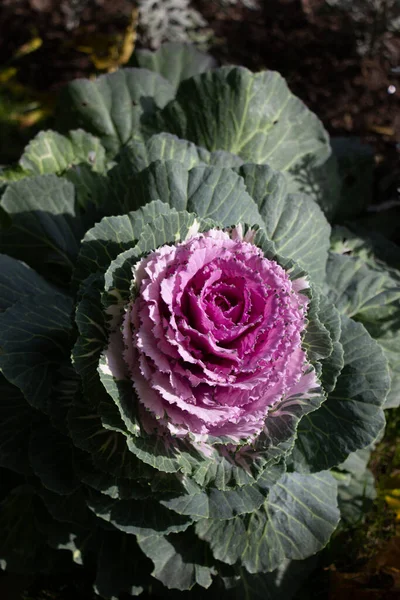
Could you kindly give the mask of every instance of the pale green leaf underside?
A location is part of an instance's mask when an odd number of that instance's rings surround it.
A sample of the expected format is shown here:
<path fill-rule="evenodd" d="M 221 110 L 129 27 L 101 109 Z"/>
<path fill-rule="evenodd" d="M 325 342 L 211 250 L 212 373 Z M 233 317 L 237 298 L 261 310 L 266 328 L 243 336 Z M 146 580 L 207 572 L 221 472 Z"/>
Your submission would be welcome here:
<path fill-rule="evenodd" d="M 23 170 L 33 175 L 54 174 L 61 174 L 67 170 L 73 165 L 84 163 L 90 165 L 95 172 L 104 172 L 106 168 L 106 158 L 104 148 L 96 137 L 82 130 L 76 130 L 70 132 L 65 136 L 53 131 L 42 131 L 33 138 L 25 149 L 19 163 Z"/>

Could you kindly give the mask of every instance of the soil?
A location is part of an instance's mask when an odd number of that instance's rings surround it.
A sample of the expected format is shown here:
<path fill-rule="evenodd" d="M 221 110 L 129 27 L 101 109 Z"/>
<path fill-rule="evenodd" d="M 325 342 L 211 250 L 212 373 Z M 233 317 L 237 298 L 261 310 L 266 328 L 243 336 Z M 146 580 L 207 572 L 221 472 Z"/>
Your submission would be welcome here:
<path fill-rule="evenodd" d="M 55 92 L 65 83 L 75 78 L 89 76 L 93 71 L 93 64 L 89 54 L 78 49 L 103 43 L 106 52 L 106 37 L 123 32 L 129 23 L 133 6 L 130 0 L 68 0 L 0 0 L 0 53 L 2 66 L 7 65 L 20 47 L 37 35 L 42 41 L 40 48 L 18 60 L 18 79 L 21 84 L 39 92 Z"/>

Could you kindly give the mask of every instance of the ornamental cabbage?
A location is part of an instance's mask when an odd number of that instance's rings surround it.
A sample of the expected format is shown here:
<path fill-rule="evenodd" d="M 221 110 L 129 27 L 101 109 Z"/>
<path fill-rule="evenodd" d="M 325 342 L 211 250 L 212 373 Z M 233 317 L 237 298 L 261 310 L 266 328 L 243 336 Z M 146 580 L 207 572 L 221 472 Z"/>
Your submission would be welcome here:
<path fill-rule="evenodd" d="M 225 598 L 257 597 L 258 589 L 271 598 L 290 597 L 311 563 L 307 560 L 326 545 L 340 522 L 336 469 L 351 471 L 360 449 L 365 453 L 385 428 L 384 402 L 398 403 L 398 364 L 400 279 L 395 251 L 388 253 L 375 239 L 358 237 L 353 230 L 332 229 L 326 218 L 341 212 L 341 174 L 321 123 L 289 90 L 278 73 L 252 73 L 240 67 L 215 68 L 203 56 L 167 45 L 154 54 L 137 55 L 139 68 L 127 69 L 89 81 L 72 81 L 61 97 L 57 132 L 41 132 L 30 142 L 17 166 L 1 174 L 0 285 L 0 439 L 1 565 L 11 572 L 70 572 L 74 563 L 84 566 L 101 598 L 118 598 L 148 593 L 163 597 L 167 594 L 221 595 Z"/>

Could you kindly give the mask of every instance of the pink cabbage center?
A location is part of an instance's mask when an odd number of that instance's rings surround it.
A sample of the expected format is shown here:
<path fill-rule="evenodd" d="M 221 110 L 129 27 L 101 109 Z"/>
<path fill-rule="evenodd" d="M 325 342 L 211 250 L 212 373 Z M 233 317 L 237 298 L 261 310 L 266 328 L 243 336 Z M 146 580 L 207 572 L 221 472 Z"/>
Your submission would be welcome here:
<path fill-rule="evenodd" d="M 139 262 L 134 273 L 138 297 L 126 307 L 123 329 L 125 348 L 124 357 L 140 402 L 175 435 L 211 436 L 216 437 L 227 436 L 237 442 L 253 438 L 261 432 L 269 410 L 282 399 L 295 394 L 303 394 L 316 385 L 315 373 L 307 363 L 305 352 L 301 346 L 301 336 L 306 324 L 307 297 L 298 290 L 307 285 L 302 279 L 292 283 L 287 273 L 274 261 L 266 259 L 259 248 L 235 235 L 218 230 L 211 230 L 173 246 L 164 245 Z"/>

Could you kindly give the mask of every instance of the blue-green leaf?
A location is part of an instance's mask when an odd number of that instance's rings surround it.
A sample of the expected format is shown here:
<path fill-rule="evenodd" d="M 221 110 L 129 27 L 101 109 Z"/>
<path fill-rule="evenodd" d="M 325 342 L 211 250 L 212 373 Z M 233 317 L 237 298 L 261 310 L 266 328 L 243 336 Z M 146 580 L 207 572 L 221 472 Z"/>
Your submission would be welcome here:
<path fill-rule="evenodd" d="M 317 157 L 319 162 L 324 162 L 330 154 L 326 133 L 317 117 L 307 109 L 303 103 L 290 92 L 284 79 L 277 72 L 267 71 L 254 74 L 242 67 L 224 67 L 195 76 L 180 84 L 175 99 L 150 119 L 153 132 L 168 131 L 211 151 L 226 150 L 243 158 L 246 162 L 265 163 L 278 170 L 288 170 L 305 156 L 310 155 Z"/>
<path fill-rule="evenodd" d="M 212 56 L 199 51 L 193 44 L 188 44 L 171 42 L 169 43 L 164 43 L 159 49 L 154 52 L 147 50 L 139 50 L 134 53 L 134 61 L 139 67 L 148 69 L 160 74 L 170 82 L 176 90 L 180 82 L 193 76 L 211 69 L 216 66 L 216 61 Z"/>
<path fill-rule="evenodd" d="M 64 89 L 60 99 L 59 114 L 61 126 L 66 129 L 72 129 L 78 126 L 100 138 L 103 145 L 111 156 L 115 156 L 122 145 L 129 141 L 132 137 L 141 139 L 140 125 L 143 115 L 152 113 L 158 107 L 162 108 L 174 95 L 174 88 L 169 82 L 156 73 L 143 69 L 124 69 L 110 74 L 101 76 L 95 80 L 78 79 L 68 84 Z"/>
<path fill-rule="evenodd" d="M 390 382 L 387 362 L 381 349 L 362 325 L 342 315 L 341 320 L 341 335 L 340 339 L 344 352 L 344 366 L 337 380 L 336 386 L 319 409 L 303 418 L 298 429 L 298 436 L 293 454 L 296 470 L 317 471 L 323 468 L 331 468 L 344 460 L 349 453 L 369 445 L 375 440 L 385 425 L 385 418 L 382 408 L 389 390 Z"/>
<path fill-rule="evenodd" d="M 0 357 L 0 367 L 5 377 L 22 391 L 25 397 L 33 407 L 48 413 L 48 403 L 58 364 L 69 355 L 72 301 L 69 297 L 59 294 L 39 294 L 29 298 L 23 298 L 0 315 L 0 346 L 2 350 Z"/>
<path fill-rule="evenodd" d="M 335 480 L 329 472 L 323 472 L 314 475 L 286 474 L 273 486 L 263 506 L 248 517 L 237 517 L 229 521 L 203 520 L 196 523 L 196 531 L 200 537 L 209 543 L 216 559 L 233 565 L 238 561 L 251 573 L 273 571 L 286 559 L 300 560 L 309 557 L 323 548 L 327 543 L 338 523 L 339 513 L 337 506 L 337 489 Z"/>

